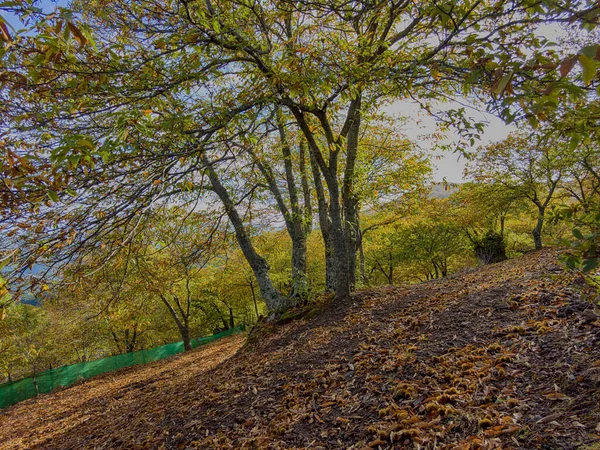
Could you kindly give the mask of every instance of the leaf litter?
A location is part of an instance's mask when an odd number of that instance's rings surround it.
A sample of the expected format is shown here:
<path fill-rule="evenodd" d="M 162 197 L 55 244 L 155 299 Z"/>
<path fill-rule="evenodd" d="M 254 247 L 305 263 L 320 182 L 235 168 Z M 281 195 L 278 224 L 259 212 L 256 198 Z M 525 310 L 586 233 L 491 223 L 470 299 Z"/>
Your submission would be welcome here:
<path fill-rule="evenodd" d="M 577 275 L 562 271 L 556 250 L 548 249 L 519 258 L 413 286 L 380 288 L 358 292 L 349 300 L 326 303 L 318 316 L 275 326 L 263 324 L 252 332 L 245 346 L 245 336 L 236 335 L 174 358 L 92 379 L 75 387 L 27 401 L 0 412 L 0 449 L 305 449 L 568 449 L 593 450 L 600 440 L 600 321 L 592 303 L 598 300 Z"/>

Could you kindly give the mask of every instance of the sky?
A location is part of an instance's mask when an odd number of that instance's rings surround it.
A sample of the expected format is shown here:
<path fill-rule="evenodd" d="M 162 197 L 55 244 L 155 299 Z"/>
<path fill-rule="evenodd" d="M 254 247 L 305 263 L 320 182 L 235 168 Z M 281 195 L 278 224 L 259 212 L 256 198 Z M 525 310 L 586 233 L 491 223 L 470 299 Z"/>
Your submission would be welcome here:
<path fill-rule="evenodd" d="M 432 148 L 432 144 L 425 140 L 423 136 L 434 132 L 436 128 L 435 120 L 420 109 L 418 105 L 411 102 L 402 102 L 398 101 L 385 108 L 385 112 L 391 115 L 411 118 L 403 129 L 407 137 L 418 142 L 432 157 L 432 164 L 434 168 L 433 181 L 438 182 L 446 181 L 450 183 L 460 183 L 465 181 L 464 172 L 466 160 L 461 154 L 436 150 Z M 486 124 L 480 140 L 472 150 L 476 150 L 477 147 L 500 141 L 506 138 L 508 134 L 515 130 L 514 126 L 505 124 L 502 120 L 490 114 L 472 108 L 466 112 L 473 118 Z M 465 105 L 452 102 L 448 102 L 443 105 L 444 109 L 458 108 Z M 456 137 L 449 133 L 444 143 L 456 142 Z"/>

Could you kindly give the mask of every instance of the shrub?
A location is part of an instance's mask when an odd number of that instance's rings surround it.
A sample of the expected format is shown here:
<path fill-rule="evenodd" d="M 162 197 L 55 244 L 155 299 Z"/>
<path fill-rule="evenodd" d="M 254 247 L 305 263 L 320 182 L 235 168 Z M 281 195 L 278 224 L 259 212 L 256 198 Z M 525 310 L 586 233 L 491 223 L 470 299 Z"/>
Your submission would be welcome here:
<path fill-rule="evenodd" d="M 485 264 L 489 264 L 499 262 L 507 259 L 505 244 L 503 236 L 498 233 L 489 230 L 485 235 L 479 238 L 474 241 L 474 251 L 477 258 Z"/>

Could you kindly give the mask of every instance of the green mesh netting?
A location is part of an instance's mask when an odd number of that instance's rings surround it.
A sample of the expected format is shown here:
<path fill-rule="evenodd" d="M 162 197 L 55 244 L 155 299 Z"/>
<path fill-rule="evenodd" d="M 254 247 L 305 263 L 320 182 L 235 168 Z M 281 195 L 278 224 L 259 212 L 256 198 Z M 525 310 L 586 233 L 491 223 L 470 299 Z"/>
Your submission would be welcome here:
<path fill-rule="evenodd" d="M 34 397 L 39 393 L 48 393 L 59 387 L 67 387 L 82 379 L 87 379 L 108 372 L 131 366 L 155 361 L 183 352 L 184 348 L 183 342 L 176 342 L 156 348 L 123 354 L 87 362 L 61 367 L 41 373 L 36 376 L 0 385 L 0 409 L 9 406 L 26 399 Z M 190 340 L 193 348 L 200 346 L 237 332 L 243 331 L 244 325 L 210 336 Z"/>

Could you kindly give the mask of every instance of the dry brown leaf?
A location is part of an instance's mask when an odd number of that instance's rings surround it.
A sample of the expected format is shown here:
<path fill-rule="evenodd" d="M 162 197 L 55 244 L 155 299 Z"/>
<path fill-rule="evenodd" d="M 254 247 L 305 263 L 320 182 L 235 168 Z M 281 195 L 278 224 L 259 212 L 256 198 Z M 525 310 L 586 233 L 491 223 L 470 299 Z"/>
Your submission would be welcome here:
<path fill-rule="evenodd" d="M 548 423 L 553 421 L 561 417 L 564 414 L 559 412 L 560 413 L 554 413 L 544 417 L 536 422 L 536 423 L 541 424 Z"/>

